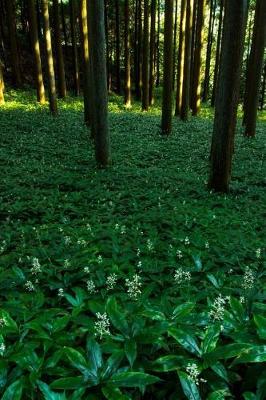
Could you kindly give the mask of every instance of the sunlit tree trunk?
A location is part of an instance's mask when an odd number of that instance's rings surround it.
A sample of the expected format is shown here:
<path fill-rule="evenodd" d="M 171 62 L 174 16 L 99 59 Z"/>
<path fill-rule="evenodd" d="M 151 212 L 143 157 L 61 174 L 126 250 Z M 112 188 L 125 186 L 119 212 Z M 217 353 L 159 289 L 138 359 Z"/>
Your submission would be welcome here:
<path fill-rule="evenodd" d="M 115 6 L 116 26 L 116 77 L 117 89 L 117 93 L 120 94 L 121 90 L 121 86 L 120 67 L 120 60 L 121 56 L 120 47 L 121 49 L 120 40 L 120 5 L 119 0 L 115 0 Z"/>
<path fill-rule="evenodd" d="M 64 40 L 66 47 L 68 43 L 68 39 L 66 25 L 65 10 L 63 0 L 61 0 L 60 7 L 61 11 L 62 27 L 64 39 Z"/>
<path fill-rule="evenodd" d="M 178 14 L 178 0 L 175 0 L 175 7 L 174 16 L 175 14 L 174 21 L 174 29 L 173 54 L 173 91 L 175 87 L 176 69 L 176 58 L 177 40 L 177 32 Z"/>
<path fill-rule="evenodd" d="M 91 57 L 92 73 L 93 77 L 92 81 L 93 93 L 93 109 L 92 128 L 94 132 L 96 162 L 100 168 L 105 168 L 110 164 L 111 160 L 110 141 L 108 121 L 108 102 L 106 65 L 105 42 L 105 32 L 104 9 L 104 0 L 97 0 L 97 2 L 91 1 L 89 3 L 88 9 L 90 25 L 90 41 Z M 97 20 L 97 24 L 92 22 Z"/>
<path fill-rule="evenodd" d="M 151 0 L 151 20 L 150 41 L 150 60 L 149 75 L 150 73 L 149 80 L 149 103 L 152 104 L 154 103 L 154 93 L 155 69 L 155 52 L 156 32 L 156 0 Z"/>
<path fill-rule="evenodd" d="M 245 106 L 244 110 L 245 136 L 254 137 L 256 130 L 256 123 L 259 100 L 259 92 L 261 80 L 266 36 L 266 0 L 257 0 L 256 7 L 252 43 L 248 66 L 246 81 Z"/>
<path fill-rule="evenodd" d="M 109 8 L 107 2 L 107 0 L 104 1 L 105 11 L 105 26 L 106 46 L 106 54 L 107 74 L 107 88 L 109 93 L 111 90 L 111 85 L 112 81 L 111 70 L 110 50 L 109 41 L 109 18 L 108 14 Z"/>
<path fill-rule="evenodd" d="M 211 152 L 211 164 L 209 180 L 209 188 L 218 192 L 228 192 L 231 173 L 231 168 L 234 145 L 234 138 L 236 123 L 239 92 L 240 74 L 243 55 L 244 30 L 246 10 L 247 4 L 246 0 L 225 0 L 225 12 L 220 67 L 216 99 L 216 103 Z"/>
<path fill-rule="evenodd" d="M 131 106 L 131 70 L 130 43 L 130 27 L 129 4 L 129 0 L 125 0 L 125 6 L 124 4 L 125 10 L 125 30 L 124 34 L 125 42 L 125 96 L 124 100 L 126 108 Z"/>
<path fill-rule="evenodd" d="M 200 109 L 201 99 L 201 81 L 200 83 L 201 75 L 201 67 L 202 57 L 203 39 L 204 17 L 205 4 L 205 0 L 197 0 L 197 18 L 196 25 L 195 42 L 194 59 L 192 77 L 191 101 L 192 114 L 197 115 Z"/>
<path fill-rule="evenodd" d="M 138 39 L 137 44 L 137 59 L 136 80 L 136 88 L 135 86 L 136 92 L 136 97 L 139 101 L 140 100 L 142 96 L 142 39 L 143 35 L 142 24 L 142 0 L 137 0 L 138 2 L 137 16 L 138 22 L 137 35 Z"/>
<path fill-rule="evenodd" d="M 76 4 L 76 0 L 70 0 L 69 4 L 70 10 L 70 26 L 71 34 L 72 56 L 72 61 L 74 76 L 74 91 L 76 96 L 79 96 L 80 92 L 80 85 L 79 70 L 78 53 L 77 44 L 76 25 L 77 13 Z"/>
<path fill-rule="evenodd" d="M 161 7 L 160 9 L 161 4 L 161 0 L 158 0 L 158 10 L 157 15 L 158 13 L 157 20 L 157 43 L 156 62 L 156 87 L 159 87 L 160 83 L 160 39 L 161 21 L 161 17 L 160 19 L 161 13 Z"/>
<path fill-rule="evenodd" d="M 48 87 L 49 95 L 49 102 L 50 110 L 53 115 L 56 115 L 58 111 L 57 108 L 56 90 L 54 69 L 53 58 L 52 46 L 51 37 L 50 27 L 49 14 L 49 9 L 48 0 L 42 0 L 43 19 L 44 25 L 45 47 L 46 52 L 47 68 Z"/>
<path fill-rule="evenodd" d="M 187 0 L 182 0 L 181 3 L 180 25 L 179 28 L 179 46 L 178 53 L 177 76 L 176 100 L 175 114 L 176 116 L 180 115 L 182 98 L 183 81 L 184 75 L 184 58 L 185 40 L 185 36 L 186 16 L 186 12 Z"/>
<path fill-rule="evenodd" d="M 172 99 L 173 67 L 173 0 L 168 0 L 165 4 L 165 14 L 164 37 L 164 61 L 163 84 L 163 91 L 162 114 L 162 135 L 170 135 L 172 128 Z"/>
<path fill-rule="evenodd" d="M 29 17 L 31 38 L 33 54 L 34 58 L 35 78 L 36 83 L 37 99 L 41 104 L 45 104 L 45 92 L 43 80 L 42 65 L 40 51 L 38 32 L 35 0 L 28 0 Z"/>
<path fill-rule="evenodd" d="M 4 66 L 1 60 L 0 61 L 0 105 L 1 105 L 5 103 L 4 96 L 4 81 L 3 72 Z"/>
<path fill-rule="evenodd" d="M 55 34 L 54 35 L 55 39 L 55 43 L 56 65 L 57 69 L 58 85 L 58 94 L 60 98 L 64 98 L 66 95 L 66 89 L 65 72 L 63 54 L 61 38 L 61 27 L 59 9 L 59 4 L 58 0 L 53 0 L 54 23 Z"/>
<path fill-rule="evenodd" d="M 7 17 L 7 22 L 9 38 L 10 49 L 11 59 L 11 64 L 13 84 L 19 88 L 22 84 L 22 80 L 20 67 L 20 63 L 17 39 L 16 21 L 15 14 L 15 7 L 14 0 L 6 0 L 5 2 Z"/>
<path fill-rule="evenodd" d="M 261 100 L 260 103 L 260 110 L 262 111 L 264 107 L 265 92 L 266 86 L 266 62 L 264 65 L 263 79 L 262 82 Z"/>
<path fill-rule="evenodd" d="M 149 107 L 149 0 L 144 0 L 144 16 L 143 39 L 143 53 L 142 76 L 142 80 L 143 84 L 142 93 L 142 110 L 144 111 L 148 111 Z"/>
<path fill-rule="evenodd" d="M 211 105 L 213 107 L 215 103 L 215 98 L 217 86 L 217 82 L 219 69 L 220 62 L 221 46 L 222 31 L 223 21 L 224 1 L 225 0 L 221 0 L 220 5 L 219 23 L 218 28 L 217 42 L 216 51 L 215 68 L 214 73 L 212 94 Z"/>
<path fill-rule="evenodd" d="M 83 71 L 82 82 L 83 86 L 84 104 L 84 121 L 87 126 L 90 126 L 91 120 L 91 112 L 90 95 L 91 97 L 90 88 L 90 72 L 89 49 L 88 29 L 87 6 L 87 0 L 80 0 L 80 21 L 81 43 Z"/>

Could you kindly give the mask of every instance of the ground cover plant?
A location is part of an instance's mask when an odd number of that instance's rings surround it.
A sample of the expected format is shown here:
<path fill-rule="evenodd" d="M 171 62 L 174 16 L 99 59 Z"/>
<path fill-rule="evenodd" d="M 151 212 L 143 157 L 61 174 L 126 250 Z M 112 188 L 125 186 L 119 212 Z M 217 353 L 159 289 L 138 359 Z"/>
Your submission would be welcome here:
<path fill-rule="evenodd" d="M 206 188 L 209 160 L 209 150 L 213 123 L 211 109 L 203 108 L 200 116 L 184 123 L 174 119 L 173 135 L 166 139 L 160 136 L 160 109 L 155 105 L 148 114 L 139 112 L 141 105 L 135 104 L 131 110 L 125 110 L 120 97 L 112 96 L 109 102 L 113 163 L 109 170 L 97 170 L 87 128 L 83 124 L 82 99 L 69 99 L 59 103 L 60 114 L 55 118 L 49 116 L 46 106 L 35 106 L 32 92 L 8 91 L 6 104 L 1 108 L 0 129 L 1 134 L 0 153 L 1 178 L 0 207 L 0 393 L 2 399 L 72 399 L 122 399 L 230 399 L 261 400 L 266 398 L 266 276 L 264 259 L 265 253 L 265 112 L 260 114 L 256 137 L 249 140 L 241 135 L 242 128 L 239 123 L 235 150 L 231 192 L 226 195 L 211 193 Z"/>

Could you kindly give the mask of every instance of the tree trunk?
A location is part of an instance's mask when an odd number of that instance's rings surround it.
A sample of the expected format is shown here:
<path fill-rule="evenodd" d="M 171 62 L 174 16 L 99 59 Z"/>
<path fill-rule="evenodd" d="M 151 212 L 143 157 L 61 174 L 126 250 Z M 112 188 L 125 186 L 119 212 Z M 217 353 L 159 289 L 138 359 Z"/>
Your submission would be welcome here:
<path fill-rule="evenodd" d="M 96 1 L 91 1 L 88 8 L 89 16 L 89 21 L 97 21 L 97 23 L 90 23 L 90 41 L 92 73 L 93 77 L 92 81 L 93 93 L 93 109 L 92 128 L 94 131 L 96 162 L 100 168 L 105 168 L 111 163 L 110 142 L 108 119 L 108 103 L 107 82 L 106 65 L 105 42 L 105 32 L 104 9 L 104 0 L 98 0 Z"/>
<path fill-rule="evenodd" d="M 151 0 L 151 21 L 150 42 L 150 62 L 149 75 L 150 73 L 149 82 L 149 102 L 151 106 L 154 102 L 154 90 L 155 70 L 155 51 L 156 31 L 156 0 Z"/>
<path fill-rule="evenodd" d="M 191 40 L 191 59 L 190 66 L 191 70 L 190 79 L 190 107 L 191 109 L 192 99 L 192 92 L 191 92 L 193 85 L 193 77 L 194 63 L 195 43 L 196 37 L 196 33 L 197 13 L 197 6 L 198 0 L 193 0 L 193 14 L 192 21 Z"/>
<path fill-rule="evenodd" d="M 90 90 L 90 72 L 89 49 L 88 29 L 87 6 L 87 0 L 80 0 L 80 21 L 81 41 L 83 68 L 82 85 L 83 83 L 84 107 L 84 120 L 85 124 L 89 127 L 91 123 L 91 108 L 90 99 L 91 95 Z"/>
<path fill-rule="evenodd" d="M 175 17 L 174 22 L 174 32 L 173 56 L 173 91 L 175 87 L 176 67 L 176 56 L 177 38 L 177 32 L 178 14 L 178 0 L 175 0 L 175 9 L 174 13 Z"/>
<path fill-rule="evenodd" d="M 129 0 L 125 0 L 125 6 L 124 4 L 125 10 L 125 30 L 124 34 L 125 42 L 125 96 L 124 100 L 126 108 L 127 107 L 131 107 L 131 70 L 130 43 L 130 26 L 129 5 Z"/>
<path fill-rule="evenodd" d="M 239 91 L 240 76 L 243 54 L 244 30 L 246 10 L 247 4 L 246 0 L 225 0 L 225 12 L 220 67 L 216 99 L 216 105 L 212 140 L 211 157 L 211 166 L 209 180 L 209 188 L 218 192 L 228 192 L 230 179 L 236 122 Z"/>
<path fill-rule="evenodd" d="M 164 62 L 163 85 L 163 91 L 162 114 L 162 135 L 170 135 L 172 128 L 172 94 L 173 72 L 173 0 L 168 0 L 165 4 L 165 14 L 164 37 Z"/>
<path fill-rule="evenodd" d="M 161 26 L 160 13 L 161 15 L 160 8 L 160 1 L 162 0 L 158 0 L 158 8 L 157 27 L 157 45 L 156 64 L 156 87 L 159 87 L 160 83 L 160 34 Z"/>
<path fill-rule="evenodd" d="M 207 102 L 209 94 L 210 76 L 211 59 L 212 51 L 213 37 L 215 18 L 216 8 L 217 4 L 217 0 L 211 0 L 210 13 L 209 27 L 208 38 L 207 50 L 206 54 L 205 73 L 204 83 L 203 94 L 203 99 L 202 97 L 203 102 Z"/>
<path fill-rule="evenodd" d="M 181 3 L 180 25 L 179 30 L 179 44 L 178 55 L 177 74 L 177 78 L 176 101 L 175 114 L 176 116 L 180 115 L 182 98 L 183 81 L 184 77 L 184 60 L 185 38 L 185 34 L 186 16 L 186 12 L 187 0 L 182 0 Z"/>
<path fill-rule="evenodd" d="M 149 0 L 144 0 L 144 18 L 143 39 L 143 54 L 142 75 L 143 84 L 142 95 L 142 110 L 144 111 L 148 111 L 149 107 Z"/>
<path fill-rule="evenodd" d="M 266 62 L 264 65 L 263 79 L 262 82 L 261 100 L 260 103 L 260 110 L 262 111 L 264 107 L 265 92 L 266 86 Z"/>
<path fill-rule="evenodd" d="M 5 2 L 7 17 L 7 22 L 9 38 L 10 49 L 11 59 L 11 66 L 13 83 L 16 87 L 20 87 L 22 85 L 22 81 L 19 56 L 17 40 L 16 23 L 15 13 L 14 0 L 6 0 Z"/>
<path fill-rule="evenodd" d="M 59 4 L 58 0 L 53 0 L 54 22 L 54 27 L 55 31 L 54 33 L 55 39 L 55 43 L 56 65 L 57 69 L 58 85 L 58 94 L 60 98 L 62 98 L 66 97 L 66 91 L 65 70 L 64 65 L 63 54 L 61 38 L 61 28 L 59 10 Z"/>
<path fill-rule="evenodd" d="M 252 42 L 249 60 L 246 81 L 249 83 L 246 85 L 244 117 L 245 125 L 245 136 L 254 137 L 256 130 L 256 123 L 259 100 L 259 93 L 263 63 L 266 34 L 266 4 L 265 0 L 257 0 L 256 7 Z"/>
<path fill-rule="evenodd" d="M 221 0 L 220 7 L 219 21 L 218 32 L 217 40 L 216 53 L 215 68 L 214 72 L 213 87 L 211 103 L 211 106 L 214 107 L 215 101 L 216 91 L 217 87 L 217 83 L 219 68 L 220 63 L 221 47 L 222 30 L 223 24 L 223 18 L 224 4 L 224 0 Z"/>
<path fill-rule="evenodd" d="M 4 96 L 4 81 L 3 72 L 4 66 L 1 60 L 0 61 L 0 105 L 3 105 L 5 103 Z"/>
<path fill-rule="evenodd" d="M 180 117 L 183 121 L 187 121 L 189 113 L 190 105 L 190 86 L 191 64 L 191 44 L 192 34 L 193 12 L 193 0 L 187 0 L 186 24 L 185 38 L 184 61 L 184 66 L 182 94 L 182 101 L 181 108 Z"/>
<path fill-rule="evenodd" d="M 205 0 L 197 0 L 197 19 L 196 23 L 195 44 L 194 60 L 193 67 L 192 80 L 191 101 L 192 115 L 196 115 L 200 112 L 201 94 L 201 84 L 200 80 L 201 76 L 201 66 L 202 58 L 203 38 L 204 20 L 205 10 Z"/>
<path fill-rule="evenodd" d="M 77 12 L 76 5 L 76 1 L 74 0 L 70 0 L 69 4 L 70 10 L 70 27 L 71 33 L 72 55 L 72 64 L 74 68 L 74 92 L 76 96 L 80 96 L 80 84 L 79 73 L 78 52 L 77 45 L 76 26 Z"/>
<path fill-rule="evenodd" d="M 60 7 L 61 11 L 62 25 L 63 34 L 64 38 L 65 46 L 67 46 L 68 42 L 67 32 L 66 25 L 65 15 L 64 8 L 64 4 L 62 0 L 61 0 Z"/>
<path fill-rule="evenodd" d="M 44 23 L 45 48 L 46 52 L 47 68 L 48 87 L 49 95 L 49 102 L 50 110 L 53 115 L 57 115 L 58 110 L 57 109 L 56 89 L 55 82 L 54 66 L 53 61 L 53 57 L 51 37 L 50 27 L 49 14 L 49 9 L 48 0 L 42 0 L 43 19 Z"/>
<path fill-rule="evenodd" d="M 115 0 L 115 5 L 116 25 L 116 77 L 117 89 L 117 93 L 120 94 L 121 92 L 121 87 L 120 68 L 120 60 L 121 56 L 120 47 L 121 47 L 120 42 L 120 11 L 119 0 Z"/>
<path fill-rule="evenodd" d="M 105 14 L 105 28 L 106 46 L 106 59 L 107 77 L 107 86 L 108 94 L 111 90 L 111 81 L 112 83 L 111 74 L 111 66 L 110 57 L 109 38 L 109 24 L 108 11 L 107 0 L 104 0 Z"/>
<path fill-rule="evenodd" d="M 45 102 L 45 92 L 43 80 L 42 65 L 40 51 L 38 32 L 37 20 L 36 9 L 34 0 L 28 0 L 28 4 L 30 28 L 31 39 L 33 55 L 34 55 L 35 78 L 36 84 L 37 97 L 37 101 L 44 105 Z"/>
<path fill-rule="evenodd" d="M 142 28 L 142 0 L 138 0 L 138 30 L 137 34 L 138 38 L 138 44 L 137 48 L 138 52 L 138 62 L 136 74 L 136 98 L 141 101 L 142 93 L 142 43 L 142 39 L 143 35 Z"/>

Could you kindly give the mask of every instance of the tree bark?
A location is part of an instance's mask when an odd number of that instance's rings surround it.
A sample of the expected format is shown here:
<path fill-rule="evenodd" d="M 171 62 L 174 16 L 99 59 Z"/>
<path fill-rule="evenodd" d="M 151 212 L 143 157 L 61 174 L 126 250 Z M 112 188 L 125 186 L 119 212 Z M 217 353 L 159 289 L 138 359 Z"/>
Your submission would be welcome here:
<path fill-rule="evenodd" d="M 191 44 L 192 34 L 193 12 L 193 0 L 187 0 L 186 23 L 185 39 L 184 60 L 184 66 L 182 94 L 182 101 L 181 106 L 180 117 L 183 121 L 187 121 L 189 113 L 190 105 L 190 88 L 191 66 Z"/>
<path fill-rule="evenodd" d="M 143 39 L 143 54 L 142 75 L 143 86 L 142 93 L 142 110 L 144 111 L 148 111 L 149 107 L 149 0 L 144 0 L 144 18 Z"/>
<path fill-rule="evenodd" d="M 60 7 L 61 11 L 62 25 L 63 34 L 64 38 L 65 46 L 69 45 L 68 44 L 68 39 L 66 26 L 66 22 L 64 8 L 64 4 L 62 0 L 61 0 Z"/>
<path fill-rule="evenodd" d="M 158 8 L 157 27 L 157 43 L 156 62 L 156 87 L 159 87 L 160 83 L 160 39 L 161 21 L 160 16 L 161 12 L 160 11 L 160 7 L 161 3 L 159 2 L 162 0 L 158 0 Z"/>
<path fill-rule="evenodd" d="M 151 0 L 151 21 L 150 42 L 150 65 L 149 72 L 150 76 L 149 77 L 149 102 L 151 106 L 154 102 L 154 93 L 155 69 L 155 51 L 156 31 L 156 0 Z"/>
<path fill-rule="evenodd" d="M 131 70 L 130 43 L 130 25 L 129 4 L 129 0 L 125 0 L 124 10 L 125 12 L 125 30 L 124 34 L 125 42 L 125 96 L 124 100 L 126 108 L 127 107 L 131 107 Z"/>
<path fill-rule="evenodd" d="M 184 60 L 185 38 L 185 32 L 186 18 L 186 14 L 187 0 L 182 0 L 181 3 L 180 25 L 179 30 L 179 44 L 178 55 L 177 74 L 177 78 L 176 99 L 175 116 L 176 116 L 180 115 L 182 98 L 183 81 L 184 77 Z"/>
<path fill-rule="evenodd" d="M 87 4 L 87 0 L 80 0 L 80 23 L 81 41 L 82 55 L 83 67 L 82 74 L 83 72 L 82 81 L 83 86 L 84 104 L 84 120 L 85 124 L 89 127 L 91 123 L 91 108 L 90 99 L 91 95 L 90 90 L 90 71 L 89 48 L 88 27 Z"/>
<path fill-rule="evenodd" d="M 261 100 L 260 103 L 260 110 L 262 111 L 264 107 L 265 92 L 266 86 L 266 62 L 264 65 L 263 79 L 262 82 Z"/>
<path fill-rule="evenodd" d="M 111 90 L 111 84 L 112 80 L 111 73 L 110 51 L 109 42 L 109 22 L 108 11 L 107 0 L 104 0 L 105 14 L 105 28 L 106 46 L 106 58 L 107 76 L 107 86 L 108 94 Z"/>
<path fill-rule="evenodd" d="M 76 24 L 77 13 L 76 4 L 76 0 L 70 0 L 69 4 L 70 10 L 70 27 L 71 33 L 72 55 L 72 63 L 74 70 L 74 92 L 76 96 L 80 96 L 80 84 L 79 71 L 78 52 L 77 45 Z"/>
<path fill-rule="evenodd" d="M 259 100 L 259 93 L 263 63 L 266 34 L 266 4 L 265 0 L 257 0 L 256 7 L 252 43 L 248 66 L 246 81 L 248 83 L 246 86 L 244 116 L 245 130 L 244 135 L 248 137 L 254 137 L 256 132 L 256 123 Z"/>
<path fill-rule="evenodd" d="M 56 64 L 57 69 L 58 85 L 58 95 L 61 99 L 62 98 L 66 97 L 66 89 L 65 72 L 63 54 L 61 38 L 61 28 L 59 10 L 59 1 L 57 0 L 53 0 L 54 22 L 54 30 L 55 42 Z"/>
<path fill-rule="evenodd" d="M 92 55 L 91 60 L 93 80 L 92 79 L 93 95 L 93 108 L 92 129 L 94 130 L 95 148 L 95 156 L 98 167 L 103 168 L 107 167 L 111 163 L 110 141 L 108 121 L 108 103 L 107 82 L 106 65 L 105 42 L 104 2 L 104 0 L 90 1 L 89 4 L 88 10 L 89 16 L 89 21 L 97 21 L 97 23 L 90 23 L 90 46 Z"/>
<path fill-rule="evenodd" d="M 36 13 L 35 0 L 28 0 L 29 18 L 31 39 L 33 55 L 34 55 L 35 78 L 36 84 L 37 97 L 37 101 L 44 105 L 45 102 L 45 92 L 43 80 L 42 66 L 39 41 L 38 32 L 37 17 Z"/>
<path fill-rule="evenodd" d="M 137 59 L 138 61 L 136 73 L 136 98 L 141 101 L 142 93 L 142 43 L 142 39 L 143 35 L 142 28 L 142 0 L 138 0 L 138 33 L 137 31 L 138 40 L 137 49 L 138 53 Z"/>
<path fill-rule="evenodd" d="M 117 89 L 117 93 L 120 94 L 121 92 L 121 87 L 120 68 L 120 60 L 121 56 L 120 47 L 121 47 L 120 42 L 120 13 L 119 0 L 115 0 L 115 5 L 116 25 L 116 77 Z"/>
<path fill-rule="evenodd" d="M 44 25 L 45 47 L 46 52 L 47 68 L 48 87 L 49 95 L 49 104 L 50 110 L 53 115 L 57 115 L 58 112 L 57 107 L 56 91 L 54 70 L 53 57 L 51 37 L 50 26 L 49 13 L 49 9 L 48 0 L 42 0 L 43 19 Z"/>
<path fill-rule="evenodd" d="M 4 66 L 1 60 L 0 61 L 0 105 L 3 105 L 5 103 L 4 96 L 4 81 L 3 72 Z"/>
<path fill-rule="evenodd" d="M 173 48 L 173 91 L 175 87 L 176 69 L 176 57 L 177 39 L 177 32 L 178 14 L 178 0 L 175 0 L 175 7 L 174 16 L 175 14 L 174 23 L 174 31 Z"/>
<path fill-rule="evenodd" d="M 162 114 L 162 135 L 170 135 L 172 128 L 172 94 L 173 72 L 173 0 L 168 0 L 165 4 L 165 14 L 164 37 L 164 62 L 163 85 L 163 91 Z"/>
<path fill-rule="evenodd" d="M 212 141 L 211 156 L 210 158 L 211 164 L 208 188 L 218 192 L 228 192 L 230 179 L 234 142 L 234 137 L 236 124 L 241 66 L 243 57 L 243 50 L 245 18 L 247 4 L 246 0 L 225 0 L 225 12 L 220 67 L 216 99 L 216 105 Z"/>
<path fill-rule="evenodd" d="M 221 43 L 222 33 L 223 21 L 224 1 L 225 0 L 221 0 L 220 7 L 219 21 L 218 30 L 217 42 L 216 51 L 216 55 L 215 66 L 213 82 L 213 88 L 212 93 L 211 106 L 213 107 L 215 103 L 215 99 L 217 87 L 217 82 L 219 70 L 220 61 L 221 49 Z"/>

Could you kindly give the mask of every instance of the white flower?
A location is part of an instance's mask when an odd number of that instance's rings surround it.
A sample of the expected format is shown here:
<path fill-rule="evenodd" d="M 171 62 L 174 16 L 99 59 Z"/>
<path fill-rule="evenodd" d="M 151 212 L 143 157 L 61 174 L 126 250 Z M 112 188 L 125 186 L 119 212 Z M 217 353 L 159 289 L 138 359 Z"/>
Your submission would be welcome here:
<path fill-rule="evenodd" d="M 117 274 L 113 273 L 109 275 L 106 280 L 107 290 L 111 290 L 114 289 L 115 286 L 117 282 L 118 276 L 117 278 Z"/>
<path fill-rule="evenodd" d="M 77 244 L 81 246 L 86 247 L 87 244 L 85 240 L 81 238 L 80 238 L 77 240 Z"/>
<path fill-rule="evenodd" d="M 259 258 L 257 259 L 261 258 L 261 248 L 257 248 L 259 249 L 256 249 L 256 253 L 254 254 L 256 254 L 256 258 Z"/>
<path fill-rule="evenodd" d="M 241 304 L 244 304 L 245 302 L 245 297 L 244 296 L 240 296 L 240 299 L 239 300 Z"/>
<path fill-rule="evenodd" d="M 6 322 L 5 318 L 0 318 L 0 328 L 2 328 L 6 326 Z"/>
<path fill-rule="evenodd" d="M 139 248 L 137 248 L 137 257 L 139 257 L 141 253 L 141 252 Z"/>
<path fill-rule="evenodd" d="M 122 225 L 120 231 L 121 234 L 125 234 L 126 232 L 126 226 L 124 225 Z"/>
<path fill-rule="evenodd" d="M 88 280 L 87 283 L 87 289 L 90 294 L 92 294 L 96 292 L 96 288 L 94 283 L 93 280 Z"/>
<path fill-rule="evenodd" d="M 6 347 L 4 343 L 1 343 L 0 346 L 0 355 L 3 356 L 6 349 Z"/>
<path fill-rule="evenodd" d="M 211 309 L 209 313 L 209 317 L 217 321 L 222 321 L 224 316 L 226 300 L 226 298 L 223 298 L 220 293 L 219 296 L 215 299 Z"/>
<path fill-rule="evenodd" d="M 151 240 L 149 238 L 147 241 L 147 247 L 149 251 L 152 251 L 154 248 L 154 246 Z"/>
<path fill-rule="evenodd" d="M 58 291 L 58 297 L 64 297 L 64 289 L 63 288 L 59 288 Z"/>
<path fill-rule="evenodd" d="M 109 329 L 110 325 L 110 321 L 106 313 L 102 314 L 98 312 L 99 313 L 96 313 L 97 320 L 94 325 L 95 331 L 95 336 L 99 336 L 101 340 L 103 336 L 111 334 Z"/>
<path fill-rule="evenodd" d="M 64 240 L 65 245 L 70 245 L 71 243 L 71 237 L 67 236 L 66 237 L 65 235 Z"/>
<path fill-rule="evenodd" d="M 90 271 L 89 267 L 84 267 L 84 273 L 89 274 L 90 272 Z"/>
<path fill-rule="evenodd" d="M 103 257 L 100 255 L 98 255 L 97 259 L 97 263 L 100 264 L 103 262 Z"/>
<path fill-rule="evenodd" d="M 197 364 L 193 363 L 189 363 L 186 368 L 186 372 L 187 372 L 189 379 L 197 385 L 199 385 L 199 382 L 203 382 L 206 383 L 206 380 L 199 378 L 200 372 L 198 368 Z"/>
<path fill-rule="evenodd" d="M 34 257 L 33 256 L 32 262 L 32 266 L 31 270 L 30 270 L 33 275 L 36 275 L 42 272 L 40 263 L 39 262 L 38 258 Z"/>
<path fill-rule="evenodd" d="M 184 241 L 185 245 L 189 245 L 190 243 L 190 241 L 188 237 L 186 237 Z"/>
<path fill-rule="evenodd" d="M 177 269 L 176 270 L 174 275 L 174 279 L 176 283 L 180 285 L 180 284 L 188 282 L 191 280 L 191 273 L 188 271 L 184 271 L 181 267 Z"/>
<path fill-rule="evenodd" d="M 35 288 L 32 282 L 31 281 L 27 281 L 24 286 L 25 286 L 25 289 L 30 292 L 35 291 Z"/>
<path fill-rule="evenodd" d="M 142 267 L 142 261 L 138 261 L 137 266 L 137 268 L 141 269 Z"/>
<path fill-rule="evenodd" d="M 181 250 L 177 250 L 176 253 L 177 258 L 181 259 L 183 256 L 182 251 Z"/>
<path fill-rule="evenodd" d="M 64 262 L 63 266 L 65 267 L 63 268 L 68 268 L 70 265 L 70 260 L 69 259 L 65 259 Z"/>
<path fill-rule="evenodd" d="M 126 283 L 125 284 L 127 287 L 127 292 L 130 298 L 134 299 L 136 300 L 141 293 L 141 288 L 142 284 L 140 275 L 136 274 L 132 277 L 131 281 L 130 279 L 126 279 Z"/>
<path fill-rule="evenodd" d="M 210 248 L 209 243 L 210 242 L 206 241 L 205 246 L 206 249 L 209 249 Z"/>
<path fill-rule="evenodd" d="M 245 270 L 245 272 L 243 277 L 242 288 L 245 290 L 249 290 L 253 288 L 255 284 L 255 275 L 253 271 L 247 266 Z"/>

